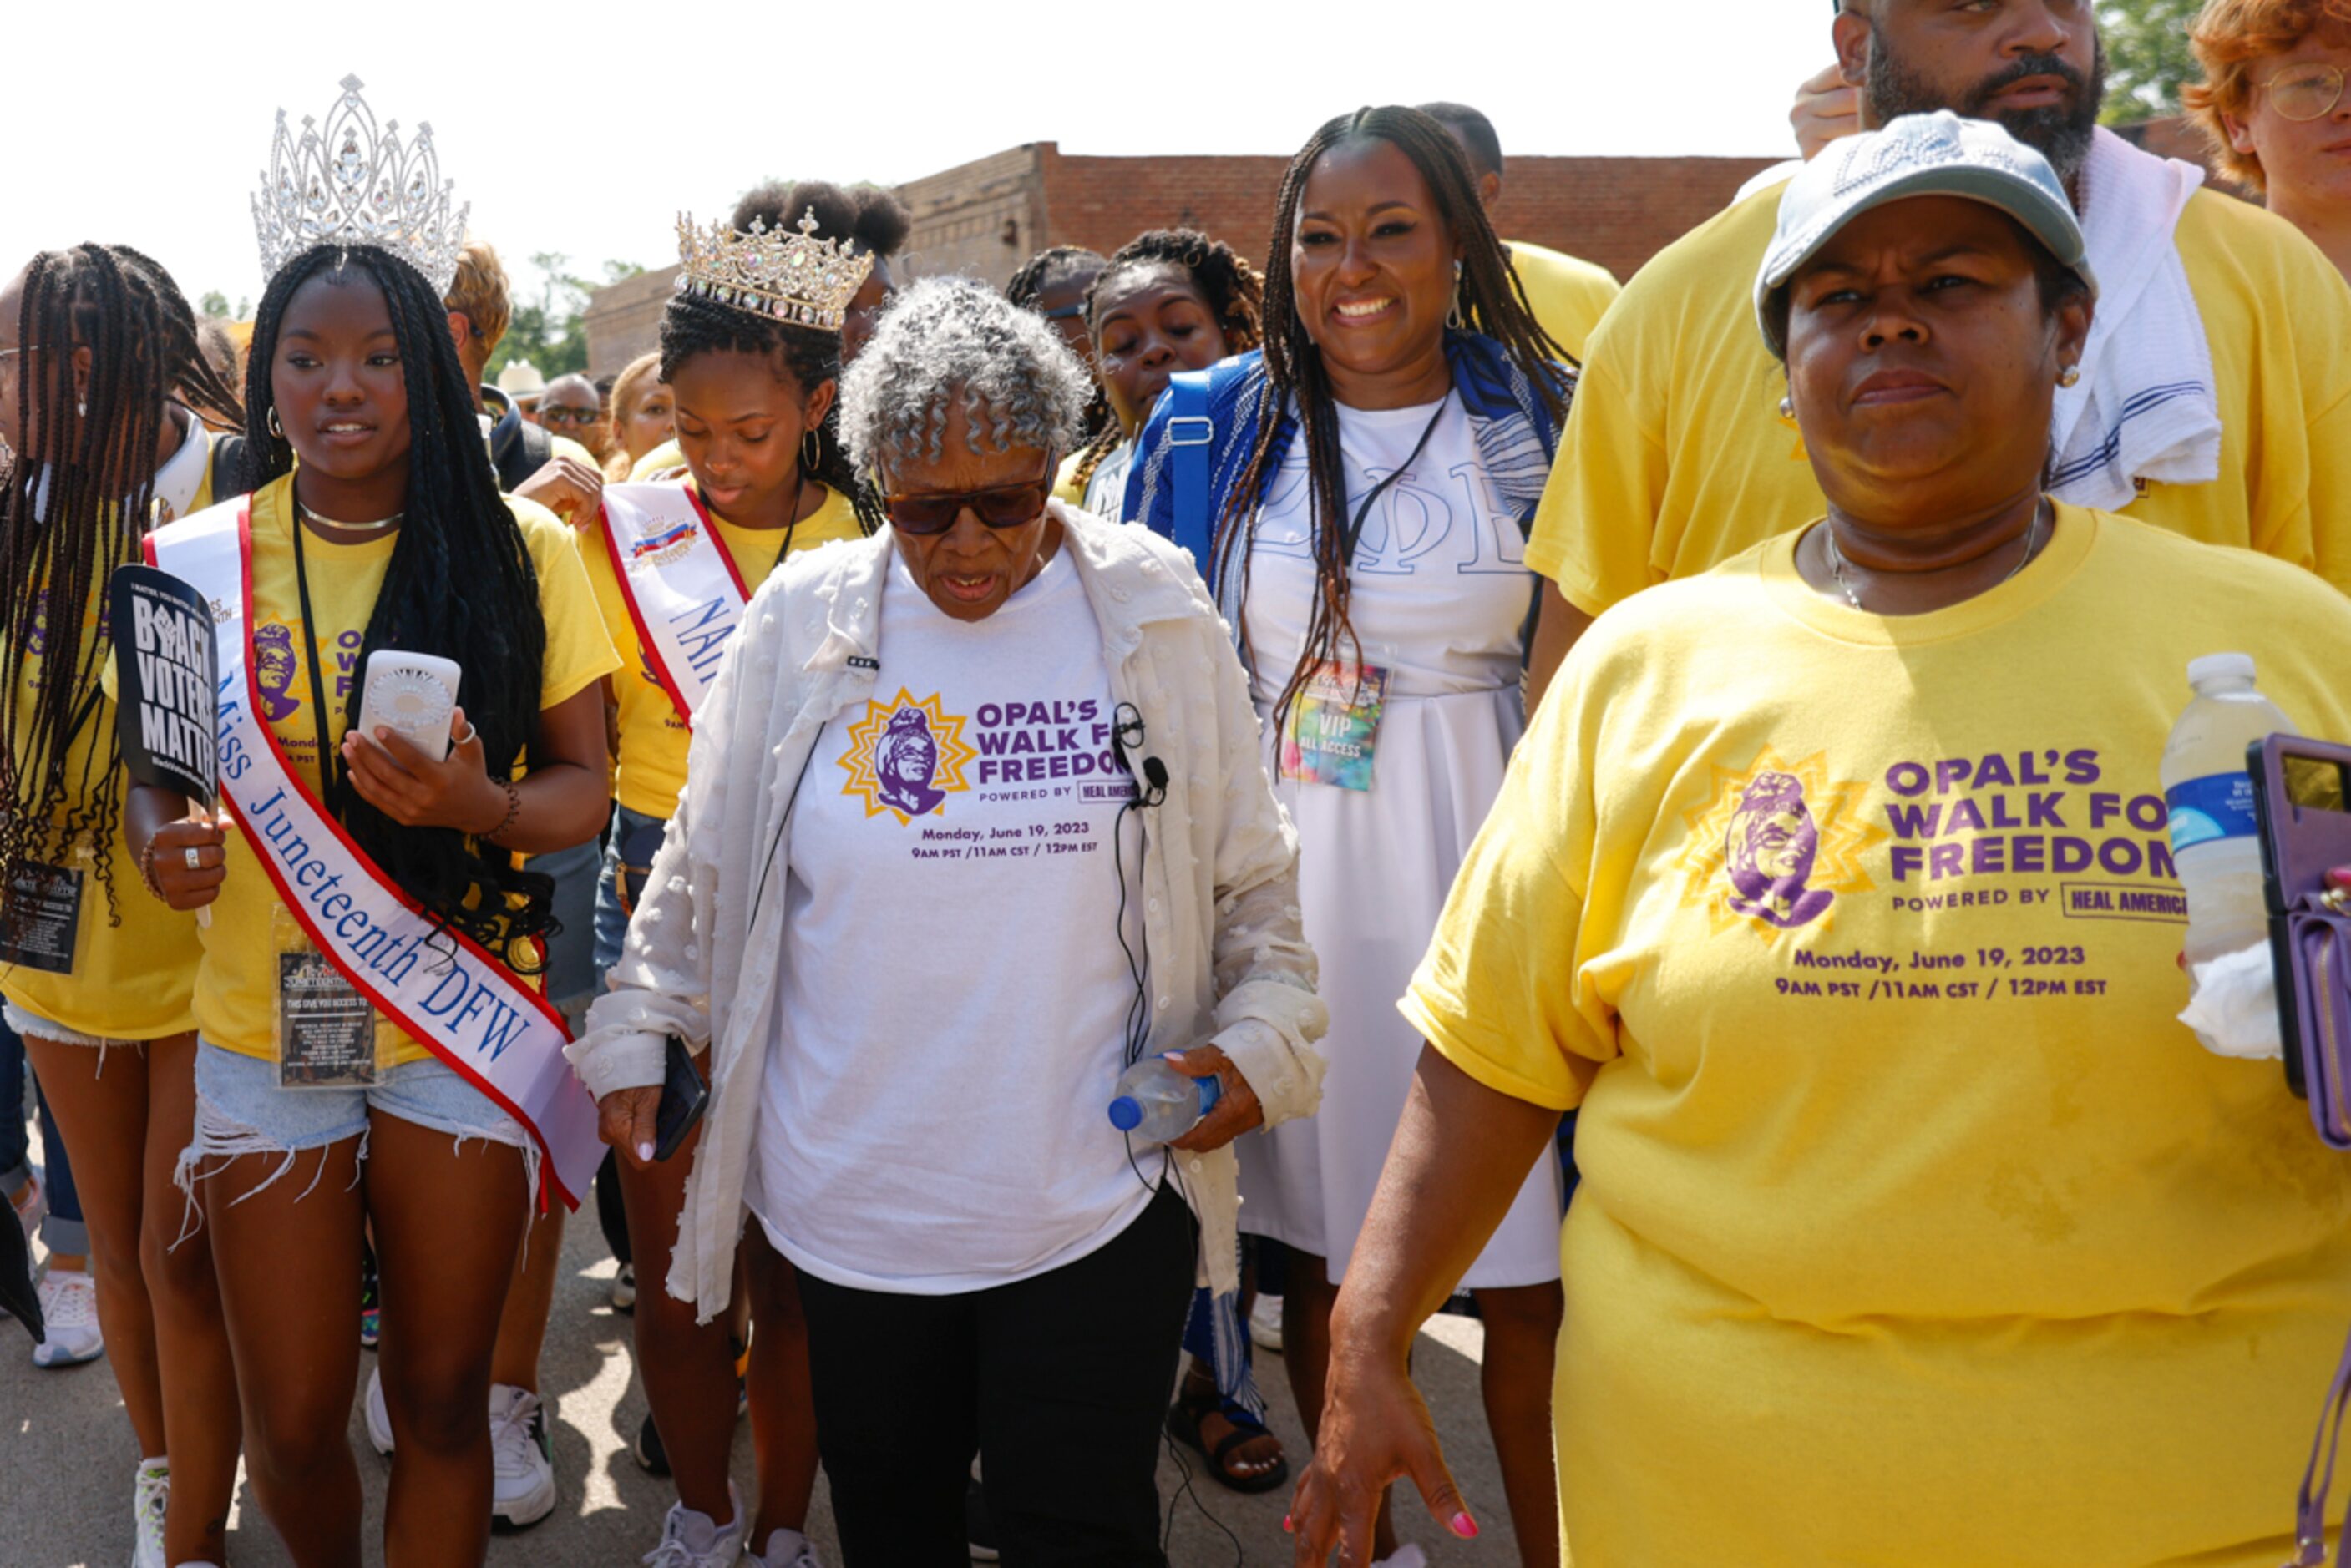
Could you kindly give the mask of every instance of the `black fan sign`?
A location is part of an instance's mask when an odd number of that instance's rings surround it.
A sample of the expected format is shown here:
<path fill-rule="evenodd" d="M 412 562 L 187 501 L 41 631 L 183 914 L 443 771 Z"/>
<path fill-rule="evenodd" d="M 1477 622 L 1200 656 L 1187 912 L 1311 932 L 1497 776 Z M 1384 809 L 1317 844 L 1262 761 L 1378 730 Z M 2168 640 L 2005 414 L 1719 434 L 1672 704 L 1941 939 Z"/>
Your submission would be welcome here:
<path fill-rule="evenodd" d="M 120 746 L 124 763 L 134 780 L 211 805 L 217 793 L 217 655 L 214 621 L 209 604 L 187 582 L 150 566 L 128 564 L 116 569 L 110 582 L 110 627 L 115 642 Z"/>

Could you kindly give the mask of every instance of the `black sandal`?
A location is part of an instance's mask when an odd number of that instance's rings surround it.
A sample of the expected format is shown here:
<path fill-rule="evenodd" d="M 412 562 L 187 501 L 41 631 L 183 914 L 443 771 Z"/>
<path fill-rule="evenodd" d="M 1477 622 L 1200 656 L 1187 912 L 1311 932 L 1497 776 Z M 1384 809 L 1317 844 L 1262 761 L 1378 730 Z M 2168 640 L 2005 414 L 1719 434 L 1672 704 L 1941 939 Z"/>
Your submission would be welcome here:
<path fill-rule="evenodd" d="M 1238 1447 L 1261 1438 L 1272 1436 L 1268 1428 L 1250 1415 L 1212 1395 L 1205 1398 L 1180 1397 L 1168 1412 L 1168 1432 L 1207 1460 L 1212 1476 L 1228 1489 L 1242 1494 L 1260 1494 L 1282 1486 L 1290 1477 L 1286 1454 L 1270 1469 L 1256 1475 L 1235 1475 L 1228 1467 L 1228 1460 Z M 1207 1415 L 1220 1415 L 1233 1428 L 1210 1450 L 1201 1433 L 1201 1419 Z"/>

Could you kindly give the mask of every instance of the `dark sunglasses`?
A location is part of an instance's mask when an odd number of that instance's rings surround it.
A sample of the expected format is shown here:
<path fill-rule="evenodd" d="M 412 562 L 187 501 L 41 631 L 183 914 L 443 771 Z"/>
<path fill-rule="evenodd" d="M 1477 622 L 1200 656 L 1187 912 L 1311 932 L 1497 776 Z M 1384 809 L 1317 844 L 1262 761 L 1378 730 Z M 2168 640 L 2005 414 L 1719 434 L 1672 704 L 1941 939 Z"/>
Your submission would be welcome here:
<path fill-rule="evenodd" d="M 989 529 L 1004 530 L 1026 525 L 1041 514 L 1050 495 L 1055 475 L 1050 462 L 1041 480 L 964 493 L 935 493 L 885 495 L 883 499 L 883 511 L 895 529 L 909 535 L 928 536 L 943 534 L 952 528 L 967 507 Z"/>
<path fill-rule="evenodd" d="M 600 410 L 583 410 L 564 406 L 541 405 L 537 413 L 542 423 L 569 423 L 584 427 L 601 422 L 602 416 Z"/>

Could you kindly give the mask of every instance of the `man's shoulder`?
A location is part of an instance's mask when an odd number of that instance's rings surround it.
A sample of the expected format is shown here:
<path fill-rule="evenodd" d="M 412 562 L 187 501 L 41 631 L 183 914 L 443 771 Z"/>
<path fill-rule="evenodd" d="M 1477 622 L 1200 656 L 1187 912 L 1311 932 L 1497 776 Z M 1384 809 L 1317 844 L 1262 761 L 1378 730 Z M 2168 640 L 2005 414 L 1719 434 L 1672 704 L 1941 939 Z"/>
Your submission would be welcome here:
<path fill-rule="evenodd" d="M 1622 343 L 1666 327 L 1716 332 L 1732 330 L 1752 335 L 1752 285 L 1776 225 L 1780 192 L 1776 187 L 1733 204 L 1661 250 L 1626 283 L 1594 337 L 1595 358 L 1603 342 Z"/>
<path fill-rule="evenodd" d="M 2283 288 L 2298 291 L 2288 302 L 2296 309 L 2323 304 L 2341 288 L 2322 289 L 2314 296 L 2299 292 L 2314 283 L 2344 284 L 2343 277 L 2314 243 L 2293 223 L 2243 200 L 2207 187 L 2191 195 L 2175 230 L 2175 241 L 2190 279 L 2202 284 L 2215 277 L 2228 278 L 2241 286 L 2263 290 Z M 2340 302 L 2351 307 L 2351 295 Z"/>
<path fill-rule="evenodd" d="M 1620 286 L 1613 273 L 1595 263 L 1531 242 L 1513 239 L 1507 242 L 1513 265 L 1520 270 L 1522 276 L 1531 274 L 1560 285 L 1599 288 L 1613 292 Z"/>

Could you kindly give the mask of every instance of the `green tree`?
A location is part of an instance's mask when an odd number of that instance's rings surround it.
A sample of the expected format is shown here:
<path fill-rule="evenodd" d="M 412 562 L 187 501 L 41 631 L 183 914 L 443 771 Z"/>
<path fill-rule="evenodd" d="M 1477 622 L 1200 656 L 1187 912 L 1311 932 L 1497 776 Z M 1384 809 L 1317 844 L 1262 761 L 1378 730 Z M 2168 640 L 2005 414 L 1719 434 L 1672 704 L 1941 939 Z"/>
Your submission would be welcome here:
<path fill-rule="evenodd" d="M 533 303 L 514 303 L 508 329 L 488 363 L 487 374 L 492 380 L 510 362 L 526 359 L 548 379 L 585 370 L 589 360 L 584 316 L 590 292 L 642 273 L 645 269 L 633 263 L 606 261 L 601 283 L 570 273 L 570 257 L 559 253 L 538 253 L 530 260 L 543 278 L 538 296 Z"/>
<path fill-rule="evenodd" d="M 2201 0 L 2102 0 L 2098 11 L 2110 79 L 2102 117 L 2109 125 L 2128 123 L 2179 113 L 2179 90 L 2181 85 L 2200 74 L 2189 42 L 2189 27 L 2201 7 Z"/>
<path fill-rule="evenodd" d="M 196 305 L 198 316 L 238 321 L 249 320 L 253 314 L 253 304 L 249 297 L 241 298 L 233 308 L 226 295 L 217 290 L 210 290 L 202 295 Z"/>

